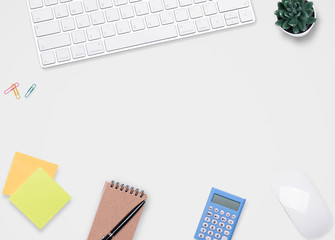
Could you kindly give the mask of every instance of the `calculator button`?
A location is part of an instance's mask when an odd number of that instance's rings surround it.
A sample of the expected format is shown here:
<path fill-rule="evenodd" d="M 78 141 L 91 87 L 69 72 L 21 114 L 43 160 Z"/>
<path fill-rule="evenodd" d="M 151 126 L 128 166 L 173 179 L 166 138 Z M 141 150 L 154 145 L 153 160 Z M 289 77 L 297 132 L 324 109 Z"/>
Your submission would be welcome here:
<path fill-rule="evenodd" d="M 220 213 L 222 215 L 225 213 L 224 210 L 221 210 Z"/>
<path fill-rule="evenodd" d="M 229 234 L 230 236 L 230 232 L 228 231 L 224 231 L 224 234 L 228 236 Z"/>
<path fill-rule="evenodd" d="M 219 219 L 220 218 L 218 214 L 215 214 L 214 217 L 215 219 Z"/>
<path fill-rule="evenodd" d="M 200 230 L 202 233 L 206 233 L 206 229 L 205 228 L 201 228 Z"/>
<path fill-rule="evenodd" d="M 204 238 L 204 234 L 200 233 L 198 236 L 201 238 Z"/>
<path fill-rule="evenodd" d="M 234 224 L 234 221 L 232 220 L 228 220 L 228 223 L 232 225 Z"/>
<path fill-rule="evenodd" d="M 207 236 L 206 235 L 206 240 L 211 240 L 211 237 Z"/>
<path fill-rule="evenodd" d="M 214 212 L 217 213 L 219 212 L 219 209 L 217 208 L 215 208 Z"/>
<path fill-rule="evenodd" d="M 205 224 L 204 222 L 202 226 L 206 228 L 208 227 L 208 223 L 205 222 Z"/>
<path fill-rule="evenodd" d="M 208 222 L 210 222 L 210 218 L 209 217 L 205 217 L 205 221 Z"/>
<path fill-rule="evenodd" d="M 222 233 L 223 230 L 221 228 L 217 228 L 217 232 L 220 233 Z"/>
<path fill-rule="evenodd" d="M 225 214 L 227 215 L 225 216 L 230 217 L 231 214 L 229 212 Z"/>
<path fill-rule="evenodd" d="M 224 227 L 226 225 L 222 222 L 220 222 L 219 225 L 220 227 Z"/>
<path fill-rule="evenodd" d="M 218 233 L 216 233 L 215 236 L 216 238 L 220 238 L 221 235 Z"/>
<path fill-rule="evenodd" d="M 215 230 L 215 226 L 211 225 L 210 228 L 211 230 Z"/>
<path fill-rule="evenodd" d="M 236 215 L 232 215 L 232 219 L 236 219 Z"/>
<path fill-rule="evenodd" d="M 222 222 L 226 222 L 228 220 L 224 217 L 222 217 L 221 220 Z"/>
<path fill-rule="evenodd" d="M 212 236 L 214 234 L 213 231 L 208 231 L 208 235 Z"/>
<path fill-rule="evenodd" d="M 213 208 L 212 206 L 209 206 L 209 209 L 210 211 L 214 209 Z"/>
<path fill-rule="evenodd" d="M 215 226 L 218 222 L 216 220 L 212 220 L 212 222 Z"/>
<path fill-rule="evenodd" d="M 225 236 L 223 236 L 221 240 L 227 240 L 229 239 Z"/>
<path fill-rule="evenodd" d="M 211 217 L 213 214 L 210 212 L 205 213 L 207 214 L 207 216 Z"/>
<path fill-rule="evenodd" d="M 228 225 L 225 227 L 229 230 L 231 230 L 233 228 L 229 225 Z"/>

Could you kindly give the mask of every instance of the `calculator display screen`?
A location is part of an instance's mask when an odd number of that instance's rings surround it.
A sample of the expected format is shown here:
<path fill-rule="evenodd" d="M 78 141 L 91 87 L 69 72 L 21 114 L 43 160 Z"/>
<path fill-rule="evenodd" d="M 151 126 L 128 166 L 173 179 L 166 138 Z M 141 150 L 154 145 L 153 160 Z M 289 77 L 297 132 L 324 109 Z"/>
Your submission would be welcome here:
<path fill-rule="evenodd" d="M 238 211 L 239 207 L 240 207 L 240 203 L 227 198 L 221 196 L 216 194 L 215 193 L 212 199 L 212 202 L 233 210 Z"/>

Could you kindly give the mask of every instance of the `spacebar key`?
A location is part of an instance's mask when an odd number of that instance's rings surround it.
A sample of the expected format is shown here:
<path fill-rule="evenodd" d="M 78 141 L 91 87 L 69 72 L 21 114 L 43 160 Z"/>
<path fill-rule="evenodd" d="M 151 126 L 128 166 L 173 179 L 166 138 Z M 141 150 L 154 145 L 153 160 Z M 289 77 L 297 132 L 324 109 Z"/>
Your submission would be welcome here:
<path fill-rule="evenodd" d="M 105 40 L 106 50 L 109 51 L 113 51 L 125 48 L 132 47 L 145 44 L 168 39 L 178 37 L 176 27 L 171 25 L 171 26 L 162 27 L 148 30 L 140 32 L 135 32 L 131 34 L 127 35 L 122 35 L 117 37 L 111 38 Z"/>

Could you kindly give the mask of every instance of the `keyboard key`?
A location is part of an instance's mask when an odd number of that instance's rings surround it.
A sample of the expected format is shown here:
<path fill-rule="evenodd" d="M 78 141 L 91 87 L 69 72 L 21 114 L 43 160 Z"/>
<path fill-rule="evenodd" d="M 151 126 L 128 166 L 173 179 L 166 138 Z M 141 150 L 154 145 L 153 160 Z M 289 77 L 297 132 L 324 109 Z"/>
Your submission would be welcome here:
<path fill-rule="evenodd" d="M 109 9 L 105 12 L 106 14 L 106 18 L 108 22 L 111 22 L 119 20 L 120 18 L 119 14 L 118 9 L 114 8 L 113 9 Z"/>
<path fill-rule="evenodd" d="M 69 6 L 70 11 L 71 15 L 75 15 L 83 13 L 84 11 L 83 7 L 81 2 L 75 1 L 77 2 L 70 3 Z"/>
<path fill-rule="evenodd" d="M 113 6 L 113 0 L 99 0 L 99 4 L 101 9 L 104 9 L 109 8 Z"/>
<path fill-rule="evenodd" d="M 196 29 L 195 31 L 194 23 L 190 21 L 190 22 L 179 23 L 178 26 L 179 34 L 182 36 L 191 34 L 195 33 Z"/>
<path fill-rule="evenodd" d="M 117 6 L 124 5 L 128 3 L 127 0 L 114 0 L 115 4 L 115 6 Z"/>
<path fill-rule="evenodd" d="M 173 9 L 178 7 L 178 5 L 177 0 L 164 0 L 165 8 L 168 10 Z"/>
<path fill-rule="evenodd" d="M 207 3 L 203 5 L 204 11 L 204 12 L 206 16 L 216 14 L 217 12 L 217 8 L 215 3 L 214 2 L 210 2 L 208 3 Z"/>
<path fill-rule="evenodd" d="M 253 16 L 252 11 L 248 8 L 249 9 L 245 9 L 239 10 L 239 13 L 240 19 L 242 23 L 251 21 L 253 20 Z"/>
<path fill-rule="evenodd" d="M 86 37 L 85 32 L 84 30 L 77 30 L 79 31 L 72 32 L 72 40 L 74 44 L 82 43 L 86 41 Z"/>
<path fill-rule="evenodd" d="M 142 3 L 135 4 L 135 10 L 137 15 L 140 16 L 148 14 L 149 12 L 148 6 L 146 2 L 140 2 Z"/>
<path fill-rule="evenodd" d="M 192 0 L 179 0 L 179 3 L 181 7 L 186 6 L 192 5 Z"/>
<path fill-rule="evenodd" d="M 97 0 L 83 0 L 84 5 L 86 13 L 87 12 L 89 12 L 98 10 L 98 7 Z"/>
<path fill-rule="evenodd" d="M 220 12 L 224 12 L 233 10 L 241 8 L 244 8 L 249 6 L 249 1 L 247 0 L 233 0 L 235 1 L 229 0 L 219 0 L 217 1 L 219 9 Z"/>
<path fill-rule="evenodd" d="M 176 20 L 178 22 L 184 21 L 189 19 L 187 9 L 185 8 L 179 8 L 181 9 L 177 9 L 174 11 Z"/>
<path fill-rule="evenodd" d="M 50 65 L 56 63 L 56 61 L 54 53 L 52 51 L 50 52 L 46 52 L 41 54 L 42 65 L 43 64 L 45 66 Z"/>
<path fill-rule="evenodd" d="M 174 19 L 173 14 L 170 10 L 169 12 L 164 12 L 160 13 L 161 24 L 162 23 L 164 25 L 169 24 L 174 22 Z"/>
<path fill-rule="evenodd" d="M 132 6 L 130 5 L 128 6 L 120 7 L 120 10 L 121 16 L 124 20 L 125 19 L 129 18 L 134 17 L 134 11 Z"/>
<path fill-rule="evenodd" d="M 71 47 L 72 58 L 73 57 L 75 59 L 82 58 L 86 56 L 86 54 L 85 49 L 83 45 L 79 45 Z"/>
<path fill-rule="evenodd" d="M 32 14 L 32 18 L 34 23 L 37 23 L 49 20 L 52 20 L 54 17 L 53 12 L 51 8 L 44 8 L 46 9 L 37 10 L 33 11 Z"/>
<path fill-rule="evenodd" d="M 107 25 L 103 25 L 101 28 L 103 37 L 106 37 L 104 38 L 114 36 L 116 35 L 115 27 L 114 24 L 109 24 Z"/>
<path fill-rule="evenodd" d="M 103 42 L 101 41 L 94 41 L 96 42 L 87 43 L 86 46 L 88 56 L 90 56 L 99 54 L 104 53 L 104 49 Z"/>
<path fill-rule="evenodd" d="M 69 61 L 71 58 L 70 53 L 68 48 L 64 48 L 64 49 L 57 50 L 56 53 L 57 58 L 58 62 L 62 62 Z"/>
<path fill-rule="evenodd" d="M 73 0 L 60 0 L 60 3 L 64 3 L 71 2 Z"/>
<path fill-rule="evenodd" d="M 61 29 L 60 30 L 59 22 L 57 21 L 50 21 L 48 22 L 42 23 L 35 26 L 35 32 L 37 37 L 40 37 L 54 34 L 59 33 L 60 33 Z"/>
<path fill-rule="evenodd" d="M 69 16 L 69 14 L 68 10 L 67 5 L 57 5 L 59 6 L 55 6 L 54 9 L 56 18 L 61 18 Z"/>
<path fill-rule="evenodd" d="M 238 18 L 234 18 L 226 20 L 226 24 L 229 26 L 238 24 L 239 22 Z"/>
<path fill-rule="evenodd" d="M 224 14 L 225 19 L 237 18 L 238 17 L 237 12 L 229 12 Z"/>
<path fill-rule="evenodd" d="M 163 11 L 163 5 L 161 1 L 162 0 L 150 0 L 149 3 L 150 9 L 152 13 L 154 13 L 158 12 Z"/>
<path fill-rule="evenodd" d="M 128 21 L 122 21 L 117 23 L 116 22 L 116 26 L 118 34 L 122 34 L 129 33 L 131 31 L 130 26 Z"/>
<path fill-rule="evenodd" d="M 141 18 L 136 18 L 131 20 L 131 24 L 133 31 L 137 31 L 145 29 L 145 25 L 143 19 Z"/>
<path fill-rule="evenodd" d="M 45 5 L 48 6 L 54 5 L 58 4 L 58 0 L 45 0 Z"/>
<path fill-rule="evenodd" d="M 75 27 L 75 23 L 73 18 L 67 18 L 63 20 L 62 19 L 61 23 L 63 31 L 68 31 L 73 30 L 77 27 Z"/>
<path fill-rule="evenodd" d="M 99 27 L 92 27 L 94 28 L 90 28 L 86 30 L 88 38 L 89 41 L 96 40 L 101 38 L 100 30 Z"/>
<path fill-rule="evenodd" d="M 41 0 L 29 0 L 29 4 L 31 9 L 34 9 L 43 7 L 43 1 Z"/>
<path fill-rule="evenodd" d="M 215 29 L 219 28 L 224 27 L 224 20 L 222 16 L 220 15 L 215 15 L 217 16 L 210 17 L 210 21 L 213 29 Z M 218 218 L 220 217 L 217 214 Z"/>
<path fill-rule="evenodd" d="M 197 19 L 196 22 L 197 30 L 200 32 L 206 31 L 210 30 L 210 27 L 209 22 L 207 18 L 200 18 L 202 19 Z"/>
<path fill-rule="evenodd" d="M 105 23 L 105 18 L 103 12 L 99 11 L 97 12 L 95 12 L 91 13 L 91 20 L 93 25 L 97 25 Z"/>
<path fill-rule="evenodd" d="M 164 26 L 160 28 L 155 28 L 144 31 L 139 31 L 132 34 L 114 37 L 113 38 L 109 38 L 105 40 L 106 49 L 108 52 L 118 50 L 129 47 L 133 47 L 145 44 L 152 43 L 162 40 L 165 40 L 177 37 L 177 32 L 175 26 L 171 25 L 167 25 L 169 26 Z"/>
<path fill-rule="evenodd" d="M 158 15 L 150 15 L 145 18 L 146 20 L 147 27 L 150 28 L 156 27 L 160 25 L 159 20 L 157 16 Z"/>
<path fill-rule="evenodd" d="M 194 0 L 194 3 L 198 4 L 199 3 L 203 3 L 207 1 L 205 0 Z"/>
<path fill-rule="evenodd" d="M 141 1 L 142 0 L 129 0 L 130 3 L 133 3 Z"/>
<path fill-rule="evenodd" d="M 71 45 L 71 42 L 70 35 L 66 33 L 67 34 L 62 34 L 48 37 L 44 38 L 38 40 L 38 43 L 40 51 L 50 50 L 51 49 L 63 47 Z"/>
<path fill-rule="evenodd" d="M 86 14 L 82 15 L 81 15 L 77 17 L 76 18 L 77 27 L 79 28 L 83 28 L 91 26 L 90 25 L 90 23 L 89 16 Z"/>
<path fill-rule="evenodd" d="M 191 17 L 193 19 L 198 18 L 203 16 L 202 9 L 200 5 L 197 5 L 189 7 L 190 18 Z"/>

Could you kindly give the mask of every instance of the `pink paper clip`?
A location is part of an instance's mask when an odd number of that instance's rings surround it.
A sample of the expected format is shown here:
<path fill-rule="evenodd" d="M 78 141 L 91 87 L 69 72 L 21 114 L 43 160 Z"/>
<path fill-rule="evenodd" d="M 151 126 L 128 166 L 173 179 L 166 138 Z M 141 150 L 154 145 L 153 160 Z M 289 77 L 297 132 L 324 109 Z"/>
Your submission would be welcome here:
<path fill-rule="evenodd" d="M 12 86 L 8 88 L 8 89 L 4 91 L 4 94 L 8 94 L 9 93 L 13 90 L 15 89 L 13 88 L 17 88 L 19 85 L 19 84 L 17 81 L 16 83 L 11 85 Z"/>

